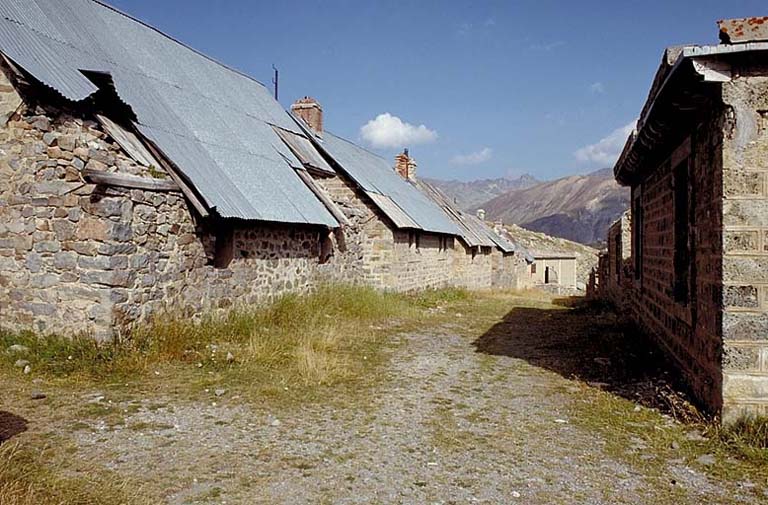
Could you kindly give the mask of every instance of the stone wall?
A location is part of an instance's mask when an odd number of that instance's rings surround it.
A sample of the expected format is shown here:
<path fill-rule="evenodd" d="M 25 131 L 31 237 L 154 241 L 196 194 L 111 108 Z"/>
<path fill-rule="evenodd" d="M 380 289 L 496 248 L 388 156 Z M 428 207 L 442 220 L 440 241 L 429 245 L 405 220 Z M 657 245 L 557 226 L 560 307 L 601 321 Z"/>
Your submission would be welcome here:
<path fill-rule="evenodd" d="M 324 273 L 319 259 L 322 231 L 312 228 L 233 224 L 234 253 L 229 268 L 219 269 L 212 266 L 216 238 L 209 224 L 197 219 L 180 193 L 133 190 L 87 184 L 79 176 L 84 167 L 146 176 L 148 169 L 133 162 L 100 129 L 98 123 L 70 115 L 38 110 L 39 114 L 29 114 L 13 119 L 0 132 L 0 268 L 0 309 L 3 327 L 67 333 L 89 333 L 100 339 L 112 337 L 117 330 L 166 310 L 181 310 L 193 315 L 238 304 L 262 302 L 284 293 L 307 291 Z M 341 281 L 355 278 L 346 268 L 336 268 L 333 279 Z M 152 167 L 155 177 L 160 175 L 158 168 Z"/>
<path fill-rule="evenodd" d="M 394 229 L 385 215 L 344 175 L 333 178 L 321 178 L 317 180 L 350 221 L 351 225 L 343 228 L 343 242 L 354 254 L 342 254 L 340 261 L 347 268 L 359 272 L 361 281 L 378 288 L 400 291 L 410 291 L 428 288 L 437 288 L 453 285 L 456 275 L 453 271 L 452 255 L 456 246 L 454 238 L 429 233 Z M 490 267 L 489 263 L 488 283 L 490 287 Z"/>
<path fill-rule="evenodd" d="M 491 255 L 492 270 L 491 287 L 499 289 L 525 289 L 533 286 L 526 285 L 525 280 L 529 277 L 526 275 L 527 269 L 527 263 L 521 255 L 513 253 L 503 253 L 497 249 L 493 249 Z"/>
<path fill-rule="evenodd" d="M 461 241 L 457 239 L 451 259 L 455 285 L 472 289 L 487 289 L 491 287 L 493 280 L 493 256 L 491 248 L 479 248 L 474 250 L 468 247 Z"/>
<path fill-rule="evenodd" d="M 742 75 L 741 77 L 723 85 L 723 99 L 726 105 L 725 130 L 722 153 L 723 165 L 723 201 L 722 218 L 724 226 L 722 267 L 724 312 L 722 316 L 723 365 L 723 419 L 732 419 L 744 412 L 768 415 L 768 77 Z"/>
<path fill-rule="evenodd" d="M 623 311 L 628 308 L 626 294 L 633 288 L 634 276 L 631 254 L 631 218 L 628 210 L 609 228 L 607 239 L 607 251 L 600 259 L 599 272 L 600 292 L 602 297 L 609 300 L 618 308 Z"/>

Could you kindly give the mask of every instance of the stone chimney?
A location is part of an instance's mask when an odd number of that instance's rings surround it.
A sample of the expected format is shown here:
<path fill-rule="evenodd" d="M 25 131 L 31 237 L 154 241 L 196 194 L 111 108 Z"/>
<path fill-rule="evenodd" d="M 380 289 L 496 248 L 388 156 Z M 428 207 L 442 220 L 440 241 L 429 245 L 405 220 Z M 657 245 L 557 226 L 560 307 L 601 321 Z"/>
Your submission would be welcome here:
<path fill-rule="evenodd" d="M 399 175 L 405 179 L 415 179 L 417 165 L 414 159 L 410 157 L 407 147 L 401 154 L 396 155 L 395 160 L 395 170 Z"/>
<path fill-rule="evenodd" d="M 486 213 L 487 212 L 483 209 L 479 209 L 476 211 L 476 215 L 480 220 L 485 221 Z"/>
<path fill-rule="evenodd" d="M 323 113 L 322 108 L 318 102 L 312 97 L 305 96 L 305 97 L 298 100 L 291 106 L 291 111 L 300 118 L 314 131 L 319 134 L 322 134 L 323 130 Z"/>

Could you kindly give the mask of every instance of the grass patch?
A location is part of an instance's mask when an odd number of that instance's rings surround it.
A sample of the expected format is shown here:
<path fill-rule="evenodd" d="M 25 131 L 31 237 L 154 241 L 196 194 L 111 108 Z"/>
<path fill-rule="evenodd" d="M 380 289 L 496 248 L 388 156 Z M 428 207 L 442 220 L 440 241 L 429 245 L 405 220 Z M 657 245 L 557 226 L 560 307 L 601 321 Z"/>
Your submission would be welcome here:
<path fill-rule="evenodd" d="M 266 307 L 234 309 L 226 315 L 207 315 L 197 322 L 185 317 L 161 317 L 153 324 L 135 329 L 130 338 L 122 342 L 98 343 L 87 337 L 64 338 L 55 336 L 41 337 L 34 334 L 0 332 L 0 350 L 17 343 L 30 349 L 20 354 L 0 353 L 0 366 L 11 372 L 16 359 L 28 359 L 36 376 L 45 376 L 66 381 L 85 381 L 97 384 L 120 383 L 147 380 L 162 372 L 162 380 L 179 385 L 197 385 L 200 390 L 222 384 L 243 386 L 259 394 L 284 395 L 286 388 L 327 386 L 362 378 L 382 362 L 386 346 L 381 335 L 383 329 L 420 320 L 426 309 L 470 299 L 469 292 L 459 289 L 432 290 L 410 295 L 381 292 L 368 287 L 346 286 L 323 286 L 310 295 L 286 295 Z"/>
<path fill-rule="evenodd" d="M 727 446 L 742 458 L 757 464 L 768 465 L 768 418 L 764 417 L 759 417 L 747 416 L 739 419 L 731 425 L 715 429 L 715 434 L 719 441 Z"/>
<path fill-rule="evenodd" d="M 719 428 L 713 424 L 699 423 L 678 423 L 664 418 L 654 409 L 642 408 L 638 410 L 635 403 L 603 391 L 583 387 L 580 400 L 571 405 L 571 420 L 574 424 L 594 432 L 605 442 L 605 452 L 612 457 L 625 462 L 641 473 L 659 489 L 669 485 L 669 465 L 686 465 L 708 474 L 723 483 L 744 481 L 765 482 L 765 453 L 758 455 L 760 450 L 752 445 L 757 440 L 743 434 L 745 430 L 750 433 L 757 428 L 753 425 L 749 428 Z M 678 486 L 668 488 L 670 494 L 665 500 L 659 499 L 658 503 L 675 503 L 673 497 L 683 498 L 686 490 Z M 699 458 L 710 455 L 714 458 L 712 464 L 702 464 Z M 747 495 L 754 492 L 756 496 L 763 497 L 759 488 L 743 492 Z M 735 503 L 740 500 L 723 497 L 721 503 Z"/>
<path fill-rule="evenodd" d="M 108 477 L 95 471 L 80 472 L 77 477 L 68 475 L 40 462 L 50 459 L 46 456 L 47 449 L 33 451 L 16 443 L 0 445 L 0 502 L 4 505 L 57 505 L 64 504 L 115 505 L 145 503 L 139 493 L 129 485 L 113 475 Z"/>

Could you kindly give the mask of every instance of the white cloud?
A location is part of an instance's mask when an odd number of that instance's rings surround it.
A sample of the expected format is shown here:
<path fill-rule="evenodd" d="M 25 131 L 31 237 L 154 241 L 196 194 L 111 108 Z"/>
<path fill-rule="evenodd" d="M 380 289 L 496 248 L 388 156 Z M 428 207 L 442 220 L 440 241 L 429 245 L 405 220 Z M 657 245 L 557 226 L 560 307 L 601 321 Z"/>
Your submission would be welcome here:
<path fill-rule="evenodd" d="M 401 148 L 435 141 L 438 137 L 437 131 L 428 129 L 424 124 L 417 126 L 404 122 L 400 118 L 389 113 L 383 113 L 360 128 L 360 133 L 363 139 L 375 148 Z"/>
<path fill-rule="evenodd" d="M 589 88 L 592 93 L 597 94 L 603 94 L 605 91 L 605 87 L 603 83 L 598 81 L 591 84 Z"/>
<path fill-rule="evenodd" d="M 597 143 L 585 146 L 577 150 L 574 154 L 577 160 L 583 163 L 596 166 L 603 168 L 613 166 L 624 147 L 629 135 L 634 130 L 636 123 L 636 119 L 624 126 L 618 128 L 605 137 L 599 140 Z"/>
<path fill-rule="evenodd" d="M 455 155 L 451 160 L 451 164 L 462 165 L 475 165 L 480 164 L 489 160 L 492 158 L 493 150 L 487 147 L 479 151 L 461 155 Z"/>

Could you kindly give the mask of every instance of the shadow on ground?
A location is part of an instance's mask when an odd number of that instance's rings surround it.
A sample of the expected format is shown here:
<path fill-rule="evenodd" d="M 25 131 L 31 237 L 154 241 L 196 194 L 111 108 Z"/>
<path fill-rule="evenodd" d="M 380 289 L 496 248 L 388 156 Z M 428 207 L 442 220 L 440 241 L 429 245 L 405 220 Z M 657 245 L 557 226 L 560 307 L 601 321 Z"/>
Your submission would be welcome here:
<path fill-rule="evenodd" d="M 21 433 L 27 430 L 28 421 L 27 420 L 19 416 L 6 411 L 0 411 L 0 444 Z"/>
<path fill-rule="evenodd" d="M 473 343 L 479 353 L 522 359 L 531 364 L 557 373 L 566 378 L 580 380 L 648 407 L 657 408 L 681 420 L 698 420 L 700 415 L 689 401 L 682 383 L 656 347 L 631 325 L 624 323 L 610 306 L 577 298 L 563 298 L 554 301 L 555 308 L 516 307 Z"/>

